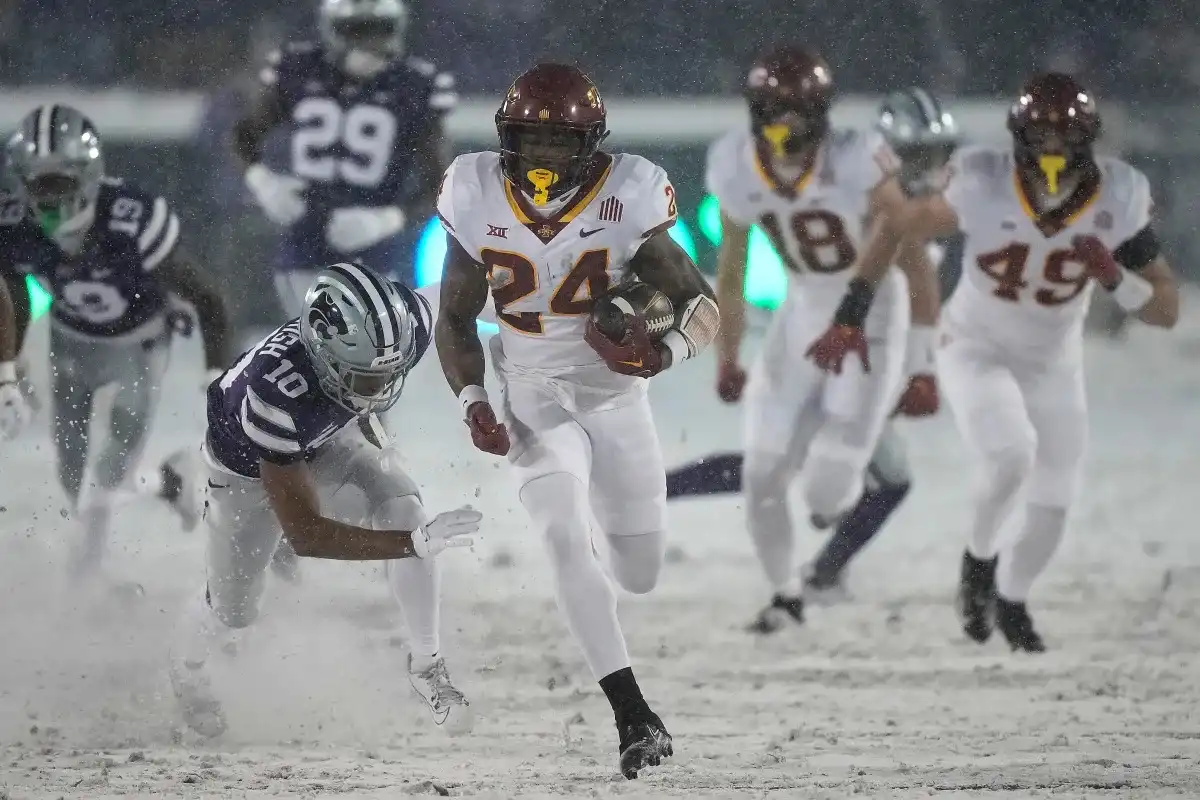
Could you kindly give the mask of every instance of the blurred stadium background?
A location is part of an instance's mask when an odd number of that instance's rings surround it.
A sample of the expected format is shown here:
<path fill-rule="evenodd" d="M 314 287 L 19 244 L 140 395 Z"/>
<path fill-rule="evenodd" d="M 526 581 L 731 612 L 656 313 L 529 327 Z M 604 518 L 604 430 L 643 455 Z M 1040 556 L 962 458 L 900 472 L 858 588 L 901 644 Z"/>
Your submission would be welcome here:
<path fill-rule="evenodd" d="M 748 60 L 772 39 L 813 43 L 832 61 L 842 97 L 834 117 L 840 124 L 871 125 L 879 98 L 894 89 L 919 83 L 941 94 L 970 141 L 1004 140 L 1004 112 L 1021 79 L 1037 68 L 1078 73 L 1100 98 L 1105 127 L 1102 147 L 1142 168 L 1155 186 L 1162 234 L 1177 270 L 1195 280 L 1200 249 L 1194 198 L 1200 190 L 1200 14 L 1186 14 L 1187 3 L 1108 0 L 883 0 L 872 4 L 796 3 L 791 0 L 748 0 L 735 4 L 700 0 L 411 0 L 410 50 L 456 73 L 464 102 L 447 123 L 457 151 L 493 146 L 492 113 L 512 77 L 541 57 L 577 62 L 596 79 L 609 104 L 613 147 L 632 149 L 666 166 L 679 191 L 682 220 L 675 233 L 710 272 L 720 232 L 714 202 L 703 193 L 704 149 L 713 138 L 744 119 L 738 92 Z M 0 126 L 7 132 L 33 105 L 50 100 L 70 102 L 92 117 L 105 137 L 111 170 L 163 191 L 181 211 L 190 245 L 223 280 L 241 329 L 276 323 L 279 317 L 265 267 L 275 233 L 246 195 L 228 145 L 228 132 L 267 53 L 285 39 L 311 37 L 316 0 L 0 0 Z M 409 228 L 410 254 L 396 271 L 420 284 L 436 278 L 443 239 L 438 226 L 423 220 Z M 750 300 L 769 307 L 778 295 L 781 273 L 764 238 L 753 251 Z"/>

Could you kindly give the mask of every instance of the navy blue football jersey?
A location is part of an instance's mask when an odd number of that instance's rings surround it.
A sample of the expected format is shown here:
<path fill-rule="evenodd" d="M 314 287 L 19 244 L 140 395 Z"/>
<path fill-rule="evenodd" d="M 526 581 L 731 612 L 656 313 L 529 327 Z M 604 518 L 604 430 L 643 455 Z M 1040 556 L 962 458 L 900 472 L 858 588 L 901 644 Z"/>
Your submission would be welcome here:
<path fill-rule="evenodd" d="M 153 272 L 174 250 L 180 238 L 180 222 L 165 199 L 119 179 L 106 178 L 100 188 L 94 224 L 79 255 L 68 256 L 41 229 L 21 198 L 7 195 L 0 198 L 0 259 L 23 272 L 32 273 L 49 285 L 53 298 L 52 311 L 55 321 L 88 337 L 107 338 L 132 333 L 163 313 L 167 306 L 167 292 Z"/>
<path fill-rule="evenodd" d="M 298 319 L 282 326 L 241 356 L 237 362 L 209 387 L 207 447 L 211 456 L 226 469 L 245 477 L 259 478 L 259 459 L 278 464 L 290 464 L 312 458 L 321 447 L 357 417 L 330 398 L 321 388 L 318 376 L 300 339 Z"/>
<path fill-rule="evenodd" d="M 365 80 L 342 74 L 318 43 L 291 43 L 272 55 L 259 76 L 263 84 L 274 88 L 286 114 L 289 139 L 287 172 L 310 183 L 307 195 L 308 213 L 291 230 L 292 239 L 312 239 L 310 250 L 323 250 L 325 226 L 333 209 L 357 206 L 376 207 L 398 204 L 417 165 L 421 142 L 432 123 L 457 102 L 452 76 L 417 58 L 399 59 L 382 72 Z"/>

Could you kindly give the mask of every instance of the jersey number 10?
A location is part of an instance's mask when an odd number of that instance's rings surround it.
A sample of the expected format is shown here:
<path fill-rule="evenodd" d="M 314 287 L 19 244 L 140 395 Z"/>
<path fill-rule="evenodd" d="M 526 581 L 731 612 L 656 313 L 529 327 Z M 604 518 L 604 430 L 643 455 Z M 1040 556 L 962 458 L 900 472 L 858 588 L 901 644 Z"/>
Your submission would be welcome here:
<path fill-rule="evenodd" d="M 397 120 L 387 109 L 372 105 L 356 105 L 346 110 L 329 98 L 314 97 L 302 100 L 293 110 L 293 119 L 299 128 L 292 137 L 291 148 L 294 174 L 299 177 L 325 182 L 341 179 L 355 186 L 370 188 L 378 186 L 386 177 L 397 134 Z M 332 152 L 340 144 L 347 154 L 339 155 Z"/>

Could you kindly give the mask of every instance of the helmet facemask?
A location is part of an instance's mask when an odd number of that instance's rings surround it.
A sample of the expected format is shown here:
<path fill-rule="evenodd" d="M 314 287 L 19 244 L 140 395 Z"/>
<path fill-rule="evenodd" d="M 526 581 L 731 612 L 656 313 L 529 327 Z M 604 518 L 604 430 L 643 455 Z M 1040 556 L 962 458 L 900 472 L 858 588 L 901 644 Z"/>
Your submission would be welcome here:
<path fill-rule="evenodd" d="M 33 175 L 21 174 L 20 178 L 27 201 L 35 220 L 45 235 L 55 241 L 66 253 L 77 253 L 82 247 L 84 238 L 94 222 L 100 181 L 88 179 L 86 166 L 74 170 L 70 165 L 63 165 L 60 171 L 48 171 Z"/>
<path fill-rule="evenodd" d="M 1044 187 L 1051 196 L 1057 196 L 1062 190 L 1062 185 L 1070 183 L 1094 164 L 1092 145 L 1093 137 L 1091 133 L 1077 126 L 1062 127 L 1049 123 L 1030 122 L 1014 133 L 1014 143 L 1017 157 L 1026 171 L 1041 176 Z"/>
<path fill-rule="evenodd" d="M 407 27 L 407 16 L 402 6 L 384 3 L 382 8 L 363 9 L 351 3 L 340 4 L 334 3 L 322 9 L 319 28 L 323 43 L 336 57 L 339 68 L 352 77 L 366 79 L 379 74 L 391 63 L 404 54 L 404 40 Z"/>
<path fill-rule="evenodd" d="M 534 205 L 541 206 L 568 193 L 581 185 L 586 178 L 594 157 L 604 136 L 594 127 L 587 129 L 558 124 L 521 124 L 498 121 L 501 144 L 502 169 L 506 178 L 532 199 Z"/>
<path fill-rule="evenodd" d="M 940 189 L 943 175 L 956 146 L 952 141 L 923 143 L 919 142 L 892 146 L 901 163 L 899 178 L 901 184 L 909 194 L 916 195 L 926 194 Z"/>
<path fill-rule="evenodd" d="M 829 127 L 825 110 L 813 109 L 804 104 L 787 102 L 775 99 L 751 100 L 750 107 L 753 132 L 758 139 L 766 143 L 773 157 L 781 160 L 803 154 L 823 138 Z"/>

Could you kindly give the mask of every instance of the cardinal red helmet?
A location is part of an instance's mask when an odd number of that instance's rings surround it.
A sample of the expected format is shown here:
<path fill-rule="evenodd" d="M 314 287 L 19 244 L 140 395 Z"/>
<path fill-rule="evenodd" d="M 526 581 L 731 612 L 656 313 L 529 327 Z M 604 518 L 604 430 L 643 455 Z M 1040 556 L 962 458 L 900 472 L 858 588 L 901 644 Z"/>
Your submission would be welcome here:
<path fill-rule="evenodd" d="M 573 66 L 554 63 L 541 63 L 520 75 L 510 87 L 495 117 L 501 148 L 501 168 L 506 179 L 532 197 L 536 204 L 542 204 L 577 187 L 586 179 L 600 144 L 607 135 L 605 106 L 595 85 L 583 72 Z"/>
<path fill-rule="evenodd" d="M 1091 168 L 1094 163 L 1092 148 L 1101 131 L 1101 119 L 1097 110 L 1094 96 L 1072 77 L 1061 73 L 1048 73 L 1033 77 L 1026 82 L 1017 100 L 1010 109 L 1007 125 L 1014 138 L 1014 154 L 1019 164 L 1029 172 L 1041 171 L 1051 192 L 1057 193 L 1057 185 L 1061 177 L 1079 170 Z"/>
<path fill-rule="evenodd" d="M 831 69 L 823 57 L 809 49 L 793 46 L 776 46 L 756 58 L 747 75 L 744 91 L 749 107 L 754 135 L 769 144 L 777 155 L 799 152 L 823 138 L 829 128 L 829 112 L 835 93 Z"/>

